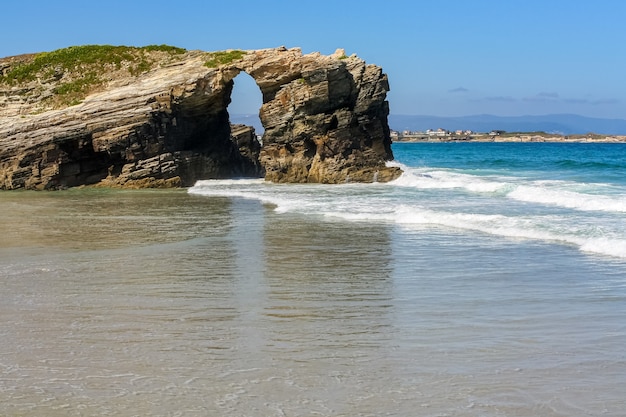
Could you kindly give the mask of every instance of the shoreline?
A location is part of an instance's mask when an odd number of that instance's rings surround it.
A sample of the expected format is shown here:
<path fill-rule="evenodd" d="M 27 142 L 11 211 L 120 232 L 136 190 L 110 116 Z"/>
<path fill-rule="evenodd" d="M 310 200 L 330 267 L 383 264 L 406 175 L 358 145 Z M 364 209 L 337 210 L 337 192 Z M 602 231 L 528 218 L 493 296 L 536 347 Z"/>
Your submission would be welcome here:
<path fill-rule="evenodd" d="M 626 143 L 626 136 L 620 135 L 599 135 L 595 134 L 581 135 L 569 135 L 565 136 L 557 135 L 525 134 L 513 134 L 493 135 L 486 134 L 482 135 L 457 136 L 453 135 L 440 137 L 423 135 L 406 135 L 393 138 L 393 143 L 421 143 L 472 142 L 487 142 L 510 143 Z"/>

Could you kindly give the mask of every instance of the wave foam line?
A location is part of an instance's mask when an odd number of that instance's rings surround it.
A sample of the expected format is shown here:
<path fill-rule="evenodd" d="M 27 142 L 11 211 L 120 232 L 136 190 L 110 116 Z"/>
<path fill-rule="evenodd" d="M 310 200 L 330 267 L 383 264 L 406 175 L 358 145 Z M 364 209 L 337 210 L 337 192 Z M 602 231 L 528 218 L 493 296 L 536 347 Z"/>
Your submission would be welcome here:
<path fill-rule="evenodd" d="M 399 178 L 391 182 L 392 185 L 421 189 L 465 189 L 468 191 L 478 193 L 495 193 L 504 191 L 511 187 L 511 183 L 507 181 L 495 181 L 485 177 L 451 172 L 442 170 L 424 169 L 419 169 L 404 167 L 404 172 Z"/>
<path fill-rule="evenodd" d="M 398 186 L 420 189 L 462 189 L 475 193 L 500 193 L 513 200 L 584 211 L 594 211 L 626 213 L 626 197 L 623 193 L 614 195 L 606 194 L 594 194 L 582 193 L 568 190 L 567 187 L 576 187 L 582 184 L 559 181 L 532 181 L 530 185 L 522 184 L 523 178 L 505 177 L 494 180 L 490 177 L 483 177 L 440 170 L 424 169 L 420 170 L 403 166 L 404 174 L 390 184 Z M 584 184 L 590 188 L 601 189 L 605 184 Z"/>
<path fill-rule="evenodd" d="M 527 218 L 515 218 L 497 214 L 491 215 L 443 212 L 402 207 L 398 210 L 396 221 L 400 224 L 408 226 L 413 225 L 432 225 L 464 230 L 476 231 L 502 237 L 564 243 L 576 246 L 582 251 L 622 258 L 626 258 L 626 240 L 600 237 L 583 236 L 575 234 L 575 230 L 570 234 L 552 231 L 546 226 L 541 224 L 541 219 Z"/>
<path fill-rule="evenodd" d="M 263 203 L 277 205 L 281 204 L 283 200 L 274 196 L 259 192 L 259 186 L 265 183 L 263 179 L 236 179 L 234 180 L 205 180 L 197 181 L 194 186 L 188 189 L 188 194 L 212 197 L 233 197 L 254 200 L 258 200 Z"/>
<path fill-rule="evenodd" d="M 507 194 L 507 197 L 519 201 L 543 204 L 573 209 L 583 211 L 592 211 L 617 212 L 621 213 L 626 212 L 626 197 L 620 195 L 616 196 L 585 194 L 566 190 L 550 189 L 542 187 L 521 185 Z"/>
<path fill-rule="evenodd" d="M 383 200 L 357 199 L 350 192 L 347 199 L 335 193 L 311 193 L 311 189 L 301 194 L 304 189 L 294 194 L 294 188 L 287 186 L 284 190 L 277 186 L 260 186 L 264 182 L 255 180 L 246 182 L 236 181 L 231 183 L 221 180 L 216 181 L 200 182 L 190 189 L 188 193 L 209 196 L 234 197 L 259 200 L 263 203 L 275 205 L 274 210 L 279 213 L 294 211 L 302 213 L 313 213 L 324 216 L 338 218 L 348 221 L 366 221 L 394 223 L 408 227 L 412 225 L 428 225 L 479 232 L 502 237 L 564 243 L 578 247 L 581 251 L 622 258 L 626 258 L 626 239 L 598 236 L 598 231 L 593 231 L 569 222 L 564 223 L 562 217 L 512 217 L 501 214 L 484 214 L 438 211 L 405 204 L 391 203 Z M 573 193 L 573 198 L 575 202 L 579 193 Z M 560 199 L 559 204 L 565 204 Z"/>

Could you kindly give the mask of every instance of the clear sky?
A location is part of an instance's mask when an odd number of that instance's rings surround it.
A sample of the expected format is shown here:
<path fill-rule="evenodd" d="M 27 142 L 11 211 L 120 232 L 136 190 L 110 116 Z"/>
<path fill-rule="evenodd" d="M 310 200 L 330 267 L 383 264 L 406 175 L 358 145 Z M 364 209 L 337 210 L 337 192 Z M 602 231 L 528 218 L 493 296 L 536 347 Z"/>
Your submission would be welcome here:
<path fill-rule="evenodd" d="M 313 0 L 306 1 L 259 0 L 168 0 L 66 0 L 50 1 L 6 1 L 2 6 L 0 30 L 0 56 L 52 50 L 72 45 L 93 44 L 133 45 L 168 44 L 191 49 L 213 50 L 270 48 L 280 46 L 301 47 L 305 53 L 317 51 L 327 54 L 341 48 L 383 68 L 389 77 L 391 90 L 388 96 L 392 113 L 449 116 L 482 114 L 509 115 L 568 113 L 607 118 L 626 118 L 626 1 L 622 0 Z M 230 113 L 257 113 L 260 94 L 241 76 L 236 79 L 237 93 Z"/>

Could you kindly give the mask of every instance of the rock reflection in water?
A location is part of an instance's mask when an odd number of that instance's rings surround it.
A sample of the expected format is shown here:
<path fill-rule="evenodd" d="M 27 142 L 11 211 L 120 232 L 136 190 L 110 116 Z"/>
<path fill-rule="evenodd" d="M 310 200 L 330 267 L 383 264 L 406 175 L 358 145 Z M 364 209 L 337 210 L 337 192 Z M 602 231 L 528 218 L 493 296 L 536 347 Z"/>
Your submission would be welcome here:
<path fill-rule="evenodd" d="M 65 193 L 9 195 L 3 203 L 10 217 L 25 220 L 14 224 L 13 239 L 2 246 L 0 256 L 4 288 L 0 301 L 2 315 L 0 361 L 3 385 L 0 415 L 64 415 L 268 415 L 320 413 L 326 415 L 354 409 L 361 397 L 373 395 L 367 384 L 387 348 L 390 307 L 389 243 L 385 228 L 328 223 L 275 215 L 270 209 L 254 201 L 198 198 L 177 192 L 108 192 L 85 190 Z M 24 206 L 31 212 L 26 220 L 19 217 Z"/>
<path fill-rule="evenodd" d="M 348 415 L 357 410 L 376 409 L 364 403 L 365 398 L 376 398 L 376 402 L 385 400 L 375 392 L 385 386 L 378 385 L 381 378 L 386 379 L 389 374 L 384 368 L 392 327 L 389 317 L 392 313 L 390 264 L 391 256 L 388 231 L 383 227 L 312 221 L 303 223 L 297 216 L 265 216 L 264 225 L 235 235 L 255 245 L 236 244 L 238 264 L 242 262 L 246 284 L 238 285 L 239 289 L 254 288 L 242 306 L 242 334 L 238 347 L 241 351 L 224 380 L 246 395 L 227 406 L 227 411 L 235 413 L 242 407 L 267 413 L 303 415 L 309 412 L 324 415 Z M 252 254 L 247 252 L 252 246 L 261 249 Z"/>

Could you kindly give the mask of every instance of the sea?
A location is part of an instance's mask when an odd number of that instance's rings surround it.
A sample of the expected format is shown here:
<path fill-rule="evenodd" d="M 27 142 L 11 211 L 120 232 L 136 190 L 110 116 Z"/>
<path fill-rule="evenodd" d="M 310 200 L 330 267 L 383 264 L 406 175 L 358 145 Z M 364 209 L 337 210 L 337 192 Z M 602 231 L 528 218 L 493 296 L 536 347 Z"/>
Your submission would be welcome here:
<path fill-rule="evenodd" d="M 0 416 L 455 416 L 540 416 L 544 417 L 625 416 L 626 408 L 626 144 L 568 143 L 395 143 L 393 164 L 405 173 L 392 183 L 356 184 L 275 184 L 256 179 L 206 180 L 186 190 L 125 190 L 78 188 L 55 192 L 0 192 Z"/>

